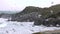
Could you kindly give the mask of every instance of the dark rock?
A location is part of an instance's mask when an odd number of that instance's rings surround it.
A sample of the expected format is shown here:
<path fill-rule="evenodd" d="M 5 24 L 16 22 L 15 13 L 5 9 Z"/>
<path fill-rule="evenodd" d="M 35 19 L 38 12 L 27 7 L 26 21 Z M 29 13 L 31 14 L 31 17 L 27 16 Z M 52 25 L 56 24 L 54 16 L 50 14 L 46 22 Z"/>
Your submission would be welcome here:
<path fill-rule="evenodd" d="M 46 26 L 52 26 L 50 25 L 54 26 L 57 26 L 58 23 L 60 27 L 60 19 L 54 18 L 49 18 L 48 21 L 46 21 L 42 24 Z"/>
<path fill-rule="evenodd" d="M 37 12 L 32 12 L 32 13 L 21 15 L 16 17 L 12 17 L 12 21 L 16 21 L 14 20 L 18 21 L 22 21 L 31 22 L 38 18 L 40 18 L 41 14 L 40 14 Z"/>
<path fill-rule="evenodd" d="M 57 24 L 58 24 L 60 28 L 60 19 L 56 18 L 50 18 L 46 19 L 40 18 L 41 19 L 36 19 L 36 21 L 34 21 L 34 25 L 41 25 L 41 24 L 48 27 L 52 26 L 56 26 L 57 28 Z"/>
<path fill-rule="evenodd" d="M 44 23 L 45 19 L 41 17 L 39 19 L 35 19 L 34 24 L 35 25 L 42 25 Z"/>
<path fill-rule="evenodd" d="M 23 22 L 30 22 L 34 21 L 34 25 L 41 25 L 42 24 L 46 26 L 50 26 L 51 25 L 55 26 L 57 25 L 55 24 L 60 24 L 59 21 L 60 23 L 60 20 L 56 18 L 59 17 L 60 17 L 60 3 L 59 5 L 55 5 L 48 8 L 42 8 L 30 6 L 27 7 L 22 11 L 13 15 L 12 18 L 11 22 L 12 21 L 16 21 Z M 46 19 L 49 19 L 47 22 Z M 39 17 L 39 15 L 40 15 L 40 16 Z M 41 16 L 42 16 L 42 17 L 41 18 Z"/>
<path fill-rule="evenodd" d="M 54 18 L 48 18 L 48 20 L 47 18 L 43 24 L 44 25 L 46 26 L 55 25 L 55 21 Z"/>

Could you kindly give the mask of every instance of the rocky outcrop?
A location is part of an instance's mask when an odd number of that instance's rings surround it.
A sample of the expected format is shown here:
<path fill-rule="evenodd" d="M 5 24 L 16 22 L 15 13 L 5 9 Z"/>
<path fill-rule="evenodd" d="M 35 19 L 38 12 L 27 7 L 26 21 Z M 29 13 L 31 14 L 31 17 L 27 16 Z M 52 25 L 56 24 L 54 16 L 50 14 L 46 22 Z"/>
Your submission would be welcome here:
<path fill-rule="evenodd" d="M 60 5 L 55 5 L 53 6 L 52 6 L 48 8 L 42 8 L 30 6 L 27 7 L 22 11 L 13 15 L 12 18 L 11 22 L 12 21 L 17 21 L 21 22 L 25 21 L 23 22 L 27 21 L 25 22 L 29 21 L 28 22 L 34 21 L 35 22 L 34 25 L 41 25 L 42 24 L 48 26 L 51 24 L 53 24 L 55 27 L 57 22 L 60 26 L 59 22 L 60 20 L 59 18 L 58 20 L 58 16 L 60 19 Z M 49 19 L 47 22 L 46 19 Z M 51 19 L 50 20 L 50 18 L 51 18 Z M 56 23 L 55 24 L 55 22 L 56 22 Z"/>
<path fill-rule="evenodd" d="M 13 14 L 6 14 L 2 13 L 1 15 L 0 13 L 0 18 L 5 18 L 11 20 Z"/>
<path fill-rule="evenodd" d="M 43 24 L 45 26 L 53 26 L 60 27 L 60 13 L 55 13 L 57 14 L 54 14 L 50 16 L 46 19 L 44 18 L 45 19 L 41 18 L 41 20 L 39 20 L 37 19 L 34 24 L 35 25 L 39 25 Z"/>
<path fill-rule="evenodd" d="M 50 13 L 49 10 L 46 8 L 33 7 L 33 6 L 29 6 L 25 8 L 23 11 L 20 12 L 20 13 L 17 13 L 17 14 L 13 15 L 13 17 L 12 17 L 12 21 L 28 21 L 30 20 L 33 21 L 36 20 L 36 18 L 41 18 L 37 16 L 41 16 L 42 15 L 45 19 L 47 15 L 50 15 Z M 45 11 L 45 9 L 47 10 Z M 45 15 L 45 14 L 47 14 Z M 47 11 L 48 11 L 48 12 Z M 46 12 L 47 12 L 47 13 Z"/>
<path fill-rule="evenodd" d="M 11 14 L 4 14 L 0 17 L 5 18 L 11 18 Z"/>
<path fill-rule="evenodd" d="M 32 12 L 32 13 L 21 15 L 15 18 L 13 16 L 12 21 L 16 21 L 14 20 L 18 21 L 22 21 L 23 22 L 24 21 L 31 22 L 35 20 L 36 19 L 40 18 L 41 14 L 40 14 L 37 12 Z M 13 18 L 14 18 L 14 19 L 13 20 Z"/>
<path fill-rule="evenodd" d="M 45 22 L 45 18 L 41 16 L 40 18 L 35 19 L 34 24 L 35 25 L 41 25 Z"/>
<path fill-rule="evenodd" d="M 60 27 L 60 19 L 56 18 L 48 18 L 48 20 L 46 19 L 44 23 L 43 24 L 43 25 L 48 26 L 53 26 Z"/>

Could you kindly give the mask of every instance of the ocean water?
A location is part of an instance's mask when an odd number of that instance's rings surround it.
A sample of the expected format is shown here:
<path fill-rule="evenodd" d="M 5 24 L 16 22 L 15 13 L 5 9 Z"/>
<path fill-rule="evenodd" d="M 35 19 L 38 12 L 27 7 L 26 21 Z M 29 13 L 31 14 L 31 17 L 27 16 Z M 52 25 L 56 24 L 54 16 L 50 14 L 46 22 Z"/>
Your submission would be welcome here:
<path fill-rule="evenodd" d="M 41 32 L 45 31 L 52 30 L 60 29 L 60 27 L 47 27 L 42 25 L 38 26 L 34 26 L 34 24 L 33 26 L 34 22 L 23 22 L 11 21 L 6 21 L 9 19 L 1 18 L 0 19 L 0 34 L 31 34 L 37 32 Z"/>

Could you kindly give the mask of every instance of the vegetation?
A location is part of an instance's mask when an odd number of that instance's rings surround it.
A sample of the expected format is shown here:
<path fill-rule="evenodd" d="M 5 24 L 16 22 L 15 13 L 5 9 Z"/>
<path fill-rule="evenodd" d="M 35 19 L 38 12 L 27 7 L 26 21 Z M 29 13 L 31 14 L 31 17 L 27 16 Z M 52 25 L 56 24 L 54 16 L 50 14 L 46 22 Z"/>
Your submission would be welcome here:
<path fill-rule="evenodd" d="M 43 17 L 47 18 L 52 15 L 55 15 L 60 12 L 60 4 L 56 5 L 55 5 L 48 8 L 42 8 L 31 6 L 26 7 L 24 10 L 14 15 L 17 16 L 18 16 L 31 13 L 33 12 L 37 12 L 42 15 L 43 15 Z M 53 13 L 50 12 L 53 11 Z M 57 16 L 56 15 L 56 17 L 57 17 Z"/>

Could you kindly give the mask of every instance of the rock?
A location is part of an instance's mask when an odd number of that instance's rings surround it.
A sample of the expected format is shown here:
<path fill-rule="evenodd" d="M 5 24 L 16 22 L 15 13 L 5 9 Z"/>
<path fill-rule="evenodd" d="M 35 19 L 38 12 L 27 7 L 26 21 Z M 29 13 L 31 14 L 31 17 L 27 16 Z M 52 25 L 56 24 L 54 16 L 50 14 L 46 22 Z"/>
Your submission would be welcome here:
<path fill-rule="evenodd" d="M 53 6 L 52 6 L 48 8 L 42 8 L 31 6 L 26 7 L 23 11 L 20 12 L 15 14 L 12 16 L 12 20 L 10 21 L 14 21 L 25 22 L 30 22 L 34 21 L 34 25 L 41 25 L 42 24 L 46 26 L 50 26 L 51 25 L 56 26 L 57 21 L 59 25 L 59 22 L 60 20 L 56 18 L 59 17 L 60 17 L 60 5 L 55 5 Z M 49 19 L 47 22 L 46 19 Z M 39 17 L 39 15 L 40 15 L 40 16 Z M 42 16 L 42 17 L 41 18 L 41 16 Z"/>
<path fill-rule="evenodd" d="M 34 21 L 34 25 L 41 25 L 41 24 L 48 27 L 55 26 L 55 27 L 60 27 L 60 19 L 54 18 L 50 18 L 46 19 L 40 18 L 41 19 L 37 19 Z M 57 25 L 58 23 L 58 26 Z"/>
<path fill-rule="evenodd" d="M 35 25 L 42 25 L 44 23 L 45 19 L 41 17 L 39 19 L 35 19 L 34 24 Z"/>
<path fill-rule="evenodd" d="M 13 21 L 17 20 L 15 21 L 20 21 L 31 22 L 35 20 L 36 18 L 40 18 L 41 14 L 40 14 L 37 12 L 32 12 L 32 13 L 21 15 L 14 18 L 13 16 L 12 19 Z"/>
<path fill-rule="evenodd" d="M 54 18 L 49 18 L 48 21 L 44 20 L 46 21 L 42 24 L 49 27 L 50 26 L 56 26 L 58 23 L 60 27 L 60 19 Z"/>
<path fill-rule="evenodd" d="M 51 24 L 51 26 L 54 25 L 55 25 L 55 21 L 54 18 L 48 18 L 48 20 L 46 19 L 44 23 L 43 24 L 43 25 L 48 26 L 50 26 Z"/>

